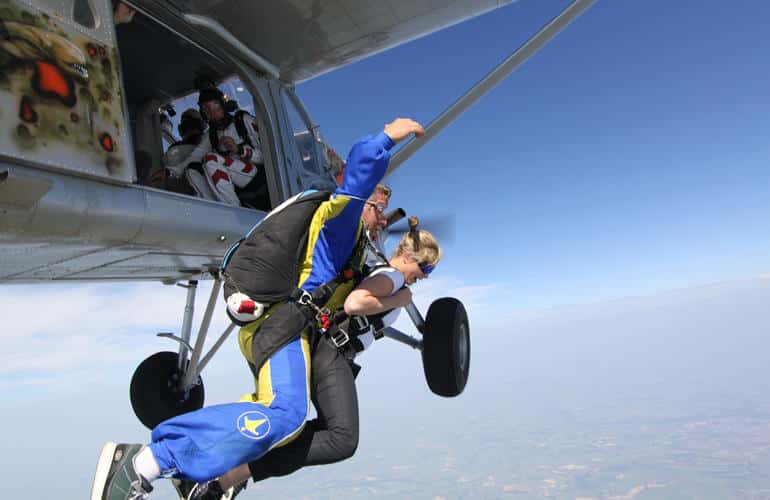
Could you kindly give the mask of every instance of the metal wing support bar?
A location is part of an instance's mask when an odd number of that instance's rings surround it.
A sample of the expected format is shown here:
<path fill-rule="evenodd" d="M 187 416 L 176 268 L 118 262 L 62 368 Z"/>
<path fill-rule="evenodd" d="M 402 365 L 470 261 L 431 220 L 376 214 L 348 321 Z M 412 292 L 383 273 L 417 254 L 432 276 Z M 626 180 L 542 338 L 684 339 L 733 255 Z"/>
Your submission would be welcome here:
<path fill-rule="evenodd" d="M 185 394 L 198 382 L 198 378 L 203 369 L 233 331 L 236 325 L 232 323 L 227 327 L 207 353 L 203 355 L 204 344 L 206 339 L 216 305 L 216 300 L 222 285 L 221 278 L 216 277 L 212 286 L 211 292 L 194 346 L 190 344 L 194 305 L 198 281 L 192 281 L 185 285 L 180 285 L 188 290 L 184 316 L 181 337 L 166 332 L 156 334 L 160 337 L 168 338 L 179 343 L 178 370 L 181 375 L 180 388 Z"/>
<path fill-rule="evenodd" d="M 390 175 L 418 150 L 440 133 L 440 132 L 508 76 L 543 46 L 557 35 L 581 14 L 593 5 L 596 0 L 575 0 L 571 4 L 539 31 L 451 105 L 426 127 L 424 137 L 418 140 L 412 140 L 407 143 L 394 154 L 386 174 Z"/>

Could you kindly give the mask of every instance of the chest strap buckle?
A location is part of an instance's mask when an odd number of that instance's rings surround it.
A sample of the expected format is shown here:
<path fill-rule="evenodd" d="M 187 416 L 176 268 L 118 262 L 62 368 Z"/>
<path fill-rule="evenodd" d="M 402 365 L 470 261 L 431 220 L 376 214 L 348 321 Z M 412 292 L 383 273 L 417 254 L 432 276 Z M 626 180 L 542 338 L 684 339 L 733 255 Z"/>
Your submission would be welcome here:
<path fill-rule="evenodd" d="M 331 314 L 328 308 L 320 308 L 315 302 L 312 295 L 306 291 L 302 290 L 300 295 L 296 299 L 297 303 L 310 309 L 315 312 L 314 318 L 319 327 L 319 329 L 322 333 L 326 333 L 332 325 L 331 319 L 330 318 Z"/>
<path fill-rule="evenodd" d="M 345 346 L 350 341 L 350 337 L 345 329 L 338 327 L 332 330 L 327 332 L 327 336 L 331 341 L 334 346 L 339 349 Z"/>

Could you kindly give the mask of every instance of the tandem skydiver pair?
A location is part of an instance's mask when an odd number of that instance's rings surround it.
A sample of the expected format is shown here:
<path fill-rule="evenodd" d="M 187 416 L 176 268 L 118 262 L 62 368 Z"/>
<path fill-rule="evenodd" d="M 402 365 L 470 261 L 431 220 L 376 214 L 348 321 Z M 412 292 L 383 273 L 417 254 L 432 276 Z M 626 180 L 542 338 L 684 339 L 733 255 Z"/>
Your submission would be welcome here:
<path fill-rule="evenodd" d="M 337 310 L 349 296 L 368 299 L 382 293 L 387 299 L 380 298 L 374 309 L 381 311 L 404 304 L 412 296 L 390 284 L 391 296 L 383 292 L 385 279 L 372 278 L 371 283 L 357 294 L 350 293 L 362 268 L 367 240 L 360 215 L 386 171 L 392 146 L 412 134 L 423 135 L 422 127 L 410 119 L 398 119 L 386 126 L 382 133 L 362 139 L 351 150 L 341 185 L 315 208 L 306 229 L 306 243 L 298 261 L 296 286 L 287 300 L 271 305 L 258 320 L 245 326 L 239 336 L 241 347 L 257 378 L 257 391 L 236 403 L 212 406 L 167 420 L 152 430 L 152 442 L 148 446 L 107 443 L 100 456 L 92 493 L 92 500 L 148 498 L 152 482 L 160 477 L 174 477 L 205 483 L 251 461 L 250 470 L 255 479 L 290 472 L 304 465 L 336 461 L 351 455 L 357 443 L 357 405 L 352 375 L 347 382 L 353 395 L 354 445 L 342 450 L 331 445 L 325 459 L 318 444 L 328 437 L 329 444 L 336 441 L 327 428 L 317 427 L 324 416 L 320 413 L 316 424 L 305 422 L 311 397 L 311 343 L 315 346 L 313 359 L 319 359 L 318 366 L 329 370 L 329 388 L 318 386 L 313 397 L 314 402 L 320 403 L 322 393 L 338 394 L 345 381 L 333 380 L 341 373 L 351 373 L 347 359 L 311 326 L 318 320 L 321 331 L 325 328 L 323 312 Z M 440 251 L 435 244 L 435 252 L 422 259 L 407 247 L 401 255 L 402 262 L 412 266 L 407 281 L 424 277 L 440 258 Z M 271 470 L 269 456 L 280 451 L 296 458 L 287 471 Z M 372 310 L 372 304 L 351 308 L 349 312 L 358 314 Z M 320 288 L 329 288 L 329 282 L 335 285 L 329 294 L 313 294 Z M 290 463 L 284 458 L 273 461 L 282 465 Z M 285 446 L 297 442 L 292 448 Z"/>

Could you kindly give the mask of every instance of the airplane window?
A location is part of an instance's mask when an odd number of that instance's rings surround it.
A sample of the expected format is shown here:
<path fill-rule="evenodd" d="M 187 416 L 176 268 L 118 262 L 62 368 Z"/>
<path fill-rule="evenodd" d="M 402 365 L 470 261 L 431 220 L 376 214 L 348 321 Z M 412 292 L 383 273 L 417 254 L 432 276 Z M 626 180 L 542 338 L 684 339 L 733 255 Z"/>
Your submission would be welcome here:
<path fill-rule="evenodd" d="M 75 0 L 73 7 L 73 20 L 87 28 L 93 29 L 97 27 L 97 18 L 90 0 Z"/>
<path fill-rule="evenodd" d="M 257 115 L 254 106 L 254 99 L 239 78 L 233 78 L 222 83 L 219 87 L 229 98 L 235 100 L 238 104 L 238 108 L 246 111 L 253 116 Z"/>
<path fill-rule="evenodd" d="M 100 19 L 93 4 L 93 0 L 37 0 L 33 3 L 43 10 L 53 13 L 55 16 L 70 19 L 84 27 L 90 29 L 95 29 L 99 27 L 100 23 Z"/>
<path fill-rule="evenodd" d="M 198 110 L 198 90 L 172 101 L 168 107 L 164 107 L 159 110 L 161 114 L 161 124 L 163 131 L 163 149 L 164 153 L 172 143 L 181 139 L 178 135 L 178 127 L 183 113 L 187 110 L 191 109 Z M 221 83 L 218 87 L 228 98 L 235 101 L 238 105 L 238 109 L 246 111 L 252 116 L 256 116 L 252 97 L 239 78 L 234 78 Z"/>
<path fill-rule="evenodd" d="M 303 189 L 334 189 L 336 184 L 331 174 L 326 170 L 325 165 L 318 161 L 318 148 L 315 136 L 303 119 L 301 114 L 290 97 L 282 90 L 282 97 L 288 113 L 290 123 L 294 132 L 294 137 L 302 162 L 302 168 L 299 173 L 300 181 Z"/>
<path fill-rule="evenodd" d="M 164 164 L 176 164 L 180 155 L 189 155 L 199 143 L 202 137 L 210 137 L 211 128 L 203 119 L 198 103 L 199 91 L 196 90 L 165 104 L 161 104 L 157 110 L 160 120 Z M 249 92 L 237 77 L 223 81 L 217 86 L 232 107 L 228 106 L 227 112 L 236 119 L 242 110 L 252 117 L 256 116 L 254 100 Z M 244 206 L 265 210 L 270 208 L 269 196 L 264 176 L 254 177 L 248 185 L 237 187 L 236 194 Z M 191 168 L 200 173 L 201 178 L 188 170 L 183 171 L 193 193 L 186 193 L 214 200 L 218 199 L 216 194 L 208 188 L 214 188 L 206 180 L 204 168 L 199 165 Z M 249 118 L 242 115 L 240 119 L 243 124 L 252 123 Z M 195 127 L 196 122 L 200 125 L 199 129 Z M 257 133 L 257 141 L 262 140 Z M 166 189 L 176 190 L 167 186 Z"/>

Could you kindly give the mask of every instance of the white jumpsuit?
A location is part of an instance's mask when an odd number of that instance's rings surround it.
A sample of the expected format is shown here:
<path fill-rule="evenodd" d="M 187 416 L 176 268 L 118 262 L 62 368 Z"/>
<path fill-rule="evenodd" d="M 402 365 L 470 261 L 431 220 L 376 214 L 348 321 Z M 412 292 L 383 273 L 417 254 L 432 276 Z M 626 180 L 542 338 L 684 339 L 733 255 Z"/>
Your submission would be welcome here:
<path fill-rule="evenodd" d="M 182 174 L 186 165 L 191 162 L 200 162 L 207 179 L 218 200 L 231 205 L 240 206 L 241 203 L 236 194 L 235 187 L 243 188 L 255 177 L 259 170 L 264 168 L 264 162 L 260 142 L 254 117 L 244 111 L 243 118 L 249 141 L 254 147 L 247 144 L 245 139 L 239 136 L 234 117 L 229 125 L 223 129 L 217 129 L 216 133 L 220 144 L 216 152 L 212 146 L 208 130 L 204 133 L 201 141 L 182 163 L 166 167 L 178 174 Z M 223 137 L 230 137 L 241 147 L 242 155 L 228 152 L 221 144 Z"/>

